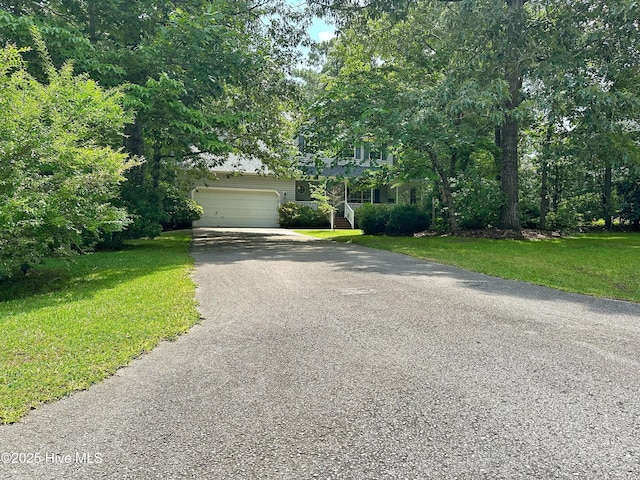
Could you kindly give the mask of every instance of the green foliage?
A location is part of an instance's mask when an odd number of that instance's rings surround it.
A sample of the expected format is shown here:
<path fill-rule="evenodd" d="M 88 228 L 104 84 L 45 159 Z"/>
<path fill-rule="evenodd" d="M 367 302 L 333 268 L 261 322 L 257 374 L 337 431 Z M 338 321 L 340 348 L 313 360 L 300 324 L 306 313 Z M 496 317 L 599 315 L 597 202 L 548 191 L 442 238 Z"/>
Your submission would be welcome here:
<path fill-rule="evenodd" d="M 455 232 L 457 219 L 466 227 L 480 227 L 489 224 L 516 229 L 520 223 L 534 228 L 549 210 L 556 224 L 571 225 L 568 213 L 573 209 L 579 215 L 615 216 L 616 199 L 609 182 L 611 171 L 615 183 L 621 167 L 630 168 L 640 159 L 640 132 L 637 127 L 640 110 L 638 86 L 640 31 L 637 22 L 637 2 L 633 0 L 582 2 L 550 1 L 442 1 L 332 0 L 312 3 L 312 10 L 332 14 L 340 27 L 340 36 L 322 47 L 322 70 L 304 75 L 309 84 L 311 111 L 306 127 L 315 142 L 328 152 L 339 152 L 342 146 L 364 141 L 386 142 L 396 149 L 393 172 L 401 180 L 436 179 L 442 210 L 448 214 L 448 231 Z M 482 185 L 461 188 L 448 183 L 465 173 L 469 166 L 483 166 Z M 495 195 L 483 202 L 484 193 L 497 180 L 502 191 L 498 222 L 493 218 Z M 536 178 L 525 178 L 526 185 L 519 185 L 533 167 L 537 167 Z M 600 197 L 599 209 L 592 208 L 594 196 Z M 490 175 L 486 167 L 488 161 L 495 165 Z"/>
<path fill-rule="evenodd" d="M 162 230 L 161 223 L 167 219 L 166 215 L 162 207 L 163 203 L 162 192 L 158 189 L 154 189 L 149 182 L 139 185 L 134 184 L 130 178 L 122 185 L 121 199 L 118 203 L 122 204 L 130 214 L 131 222 L 123 233 L 123 238 L 141 238 L 143 237 L 154 238 L 160 234 Z"/>
<path fill-rule="evenodd" d="M 429 226 L 430 222 L 430 216 L 423 210 L 415 205 L 397 205 L 391 209 L 387 226 L 387 233 L 391 235 L 409 235 L 426 230 Z"/>
<path fill-rule="evenodd" d="M 194 284 L 190 277 L 193 261 L 189 254 L 191 237 L 173 232 L 153 241 L 143 240 L 127 242 L 127 248 L 119 252 L 102 252 L 79 257 L 69 263 L 56 259 L 47 259 L 44 265 L 30 271 L 28 275 L 0 281 L 0 379 L 0 424 L 16 422 L 31 409 L 86 388 L 112 374 L 135 358 L 152 349 L 162 340 L 172 338 L 187 331 L 199 319 L 194 300 Z"/>
<path fill-rule="evenodd" d="M 387 230 L 387 224 L 388 224 L 391 211 L 391 207 L 379 204 L 364 204 L 355 211 L 355 218 L 357 226 L 362 230 L 364 234 L 369 235 L 384 234 Z"/>
<path fill-rule="evenodd" d="M 176 187 L 168 183 L 164 183 L 162 186 L 164 190 L 163 208 L 168 219 L 162 222 L 163 230 L 172 230 L 186 228 L 191 228 L 193 221 L 200 219 L 204 212 L 201 206 L 191 199 L 186 198 Z"/>
<path fill-rule="evenodd" d="M 124 87 L 126 108 L 135 114 L 135 124 L 127 127 L 124 143 L 125 152 L 145 162 L 127 174 L 128 186 L 123 187 L 121 205 L 131 211 L 135 221 L 127 235 L 154 236 L 166 221 L 164 192 L 161 184 L 175 168 L 201 168 L 220 163 L 229 152 L 244 154 L 259 158 L 279 173 L 289 168 L 292 148 L 291 115 L 295 110 L 296 86 L 285 74 L 295 62 L 294 42 L 299 39 L 301 30 L 286 15 L 292 9 L 282 1 L 254 2 L 250 0 L 227 0 L 164 2 L 153 0 L 112 0 L 84 2 L 60 0 L 47 1 L 21 0 L 17 2 L 0 2 L 0 45 L 8 41 L 21 46 L 32 45 L 29 28 L 38 25 L 50 47 L 54 66 L 73 58 L 75 68 L 88 74 L 102 85 Z M 47 66 L 32 54 L 28 62 L 31 74 L 44 79 Z"/>
<path fill-rule="evenodd" d="M 616 187 L 621 199 L 621 203 L 619 213 L 622 220 L 629 222 L 637 229 L 640 228 L 640 177 L 637 171 L 624 180 L 620 181 Z"/>
<path fill-rule="evenodd" d="M 367 235 L 385 234 L 394 235 L 410 235 L 428 229 L 430 222 L 430 217 L 426 212 L 416 205 L 399 205 L 392 207 L 380 204 L 365 204 L 356 211 L 356 222 L 360 229 Z"/>
<path fill-rule="evenodd" d="M 574 208 L 567 202 L 562 202 L 556 211 L 552 211 L 547 214 L 547 230 L 571 231 L 574 230 L 578 227 L 578 216 Z"/>
<path fill-rule="evenodd" d="M 121 106 L 122 94 L 118 91 L 105 91 L 86 76 L 76 76 L 69 64 L 56 71 L 50 63 L 43 44 L 36 33 L 36 43 L 46 66 L 48 84 L 42 84 L 28 74 L 18 49 L 9 45 L 0 52 L 0 277 L 13 275 L 24 264 L 34 265 L 47 255 L 68 255 L 90 248 L 102 234 L 121 230 L 129 222 L 125 210 L 112 206 L 111 201 L 117 195 L 118 186 L 124 179 L 124 172 L 133 164 L 112 146 L 118 143 L 124 124 L 128 119 Z"/>
<path fill-rule="evenodd" d="M 329 227 L 330 223 L 326 213 L 314 209 L 305 205 L 298 204 L 294 202 L 286 202 L 278 207 L 280 226 L 284 228 L 322 228 Z"/>
<path fill-rule="evenodd" d="M 503 202 L 503 198 L 499 186 L 499 182 L 482 177 L 477 170 L 472 168 L 458 176 L 455 181 L 453 194 L 460 227 L 468 229 L 480 229 L 498 225 L 499 209 Z"/>

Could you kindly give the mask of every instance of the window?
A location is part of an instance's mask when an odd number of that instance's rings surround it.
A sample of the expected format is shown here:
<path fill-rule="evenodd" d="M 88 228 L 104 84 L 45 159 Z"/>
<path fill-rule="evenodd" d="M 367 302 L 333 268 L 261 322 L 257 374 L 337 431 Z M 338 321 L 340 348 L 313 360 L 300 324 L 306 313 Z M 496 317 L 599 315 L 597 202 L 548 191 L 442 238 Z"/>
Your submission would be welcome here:
<path fill-rule="evenodd" d="M 340 155 L 340 159 L 345 160 L 352 160 L 355 158 L 356 152 L 353 145 L 347 145 L 341 150 Z"/>
<path fill-rule="evenodd" d="M 303 135 L 298 135 L 297 140 L 297 147 L 299 152 L 303 154 L 305 153 L 305 139 Z"/>
<path fill-rule="evenodd" d="M 356 147 L 354 156 L 355 160 L 361 160 L 365 162 L 370 161 L 374 163 L 387 163 L 389 158 L 388 152 L 388 148 L 386 144 L 377 145 L 373 144 L 364 143 Z"/>
<path fill-rule="evenodd" d="M 355 190 L 349 189 L 348 194 L 348 203 L 371 203 L 371 190 Z"/>

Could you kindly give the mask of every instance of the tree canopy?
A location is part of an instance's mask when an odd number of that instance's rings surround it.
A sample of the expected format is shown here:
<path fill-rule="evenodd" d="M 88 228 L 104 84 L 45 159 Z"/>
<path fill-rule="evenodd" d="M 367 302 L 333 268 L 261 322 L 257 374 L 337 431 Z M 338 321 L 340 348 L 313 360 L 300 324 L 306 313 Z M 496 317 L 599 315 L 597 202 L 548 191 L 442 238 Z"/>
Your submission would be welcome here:
<path fill-rule="evenodd" d="M 125 107 L 136 115 L 126 130 L 124 146 L 129 154 L 145 161 L 130 172 L 122 193 L 123 203 L 134 215 L 134 224 L 129 230 L 136 234 L 157 234 L 168 213 L 162 209 L 164 195 L 162 185 L 176 183 L 176 165 L 185 164 L 205 168 L 231 152 L 259 158 L 276 169 L 291 162 L 291 139 L 293 135 L 287 116 L 295 97 L 295 88 L 287 76 L 296 58 L 295 46 L 303 30 L 296 23 L 298 18 L 284 1 L 243 0 L 231 2 L 220 0 L 143 1 L 105 0 L 76 1 L 56 0 L 46 2 L 27 1 L 0 3 L 0 39 L 23 47 L 31 44 L 29 30 L 34 24 L 41 30 L 56 65 L 72 58 L 76 70 L 85 73 L 105 87 L 125 86 Z M 33 76 L 42 76 L 42 67 L 35 57 L 29 59 Z"/>
<path fill-rule="evenodd" d="M 568 163 L 586 179 L 600 176 L 602 181 L 590 183 L 591 193 L 600 188 L 602 217 L 609 221 L 613 213 L 613 187 L 617 173 L 621 175 L 638 159 L 638 72 L 640 59 L 639 36 L 635 2 L 574 1 L 472 0 L 449 2 L 438 0 L 353 0 L 309 1 L 314 11 L 330 15 L 340 28 L 340 36 L 325 47 L 320 73 L 304 73 L 302 78 L 312 76 L 316 96 L 311 100 L 306 129 L 310 137 L 329 152 L 339 150 L 341 143 L 372 141 L 395 145 L 399 177 L 430 178 L 436 184 L 451 231 L 455 231 L 463 210 L 468 210 L 469 186 L 478 191 L 475 202 L 499 202 L 498 217 L 480 222 L 514 229 L 537 222 L 544 225 L 548 213 L 557 214 L 563 200 L 549 198 L 551 167 Z M 564 191 L 574 215 L 591 211 L 577 199 L 587 194 L 574 177 L 571 193 Z M 539 205 L 533 206 L 536 193 L 530 190 L 532 178 L 538 185 Z M 498 181 L 500 198 L 488 194 Z M 487 166 L 486 158 L 493 158 L 494 168 Z"/>
<path fill-rule="evenodd" d="M 0 1 L 0 40 L 20 54 L 19 65 L 6 68 L 7 99 L 17 94 L 8 87 L 19 78 L 40 96 L 57 86 L 68 94 L 73 81 L 108 97 L 103 117 L 92 111 L 92 123 L 72 116 L 84 113 L 74 100 L 57 133 L 76 148 L 105 149 L 100 155 L 122 164 L 125 152 L 130 162 L 104 183 L 112 215 L 130 214 L 127 236 L 158 235 L 162 225 L 177 225 L 196 217 L 199 210 L 180 193 L 189 171 L 199 176 L 231 154 L 259 158 L 273 171 L 286 174 L 295 165 L 294 136 L 300 128 L 318 154 L 337 157 L 346 149 L 362 143 L 392 150 L 394 161 L 370 181 L 419 182 L 431 209 L 440 212 L 441 227 L 452 231 L 489 225 L 517 229 L 524 225 L 551 228 L 572 225 L 578 217 L 603 218 L 609 227 L 614 216 L 640 224 L 638 200 L 640 37 L 635 1 L 592 0 L 307 0 L 304 11 L 283 0 L 48 0 Z M 316 47 L 311 56 L 318 64 L 302 72 L 298 47 L 312 15 L 323 15 L 337 25 L 337 38 Z M 9 160 L 21 151 L 9 133 L 31 109 L 7 109 L 3 152 Z M 2 166 L 7 186 L 32 175 L 32 170 Z M 49 55 L 39 55 L 32 34 L 34 27 L 40 32 Z M 60 178 L 46 169 L 42 181 Z M 122 132 L 108 121 L 126 123 Z M 109 231 L 102 223 L 91 231 Z M 6 198 L 20 193 L 13 188 Z"/>

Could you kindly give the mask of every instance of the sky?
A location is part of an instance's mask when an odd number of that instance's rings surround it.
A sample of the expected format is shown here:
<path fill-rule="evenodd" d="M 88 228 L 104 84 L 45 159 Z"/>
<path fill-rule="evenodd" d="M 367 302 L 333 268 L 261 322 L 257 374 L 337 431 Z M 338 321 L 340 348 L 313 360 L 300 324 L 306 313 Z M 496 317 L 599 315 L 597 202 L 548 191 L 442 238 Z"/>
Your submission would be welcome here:
<path fill-rule="evenodd" d="M 314 18 L 312 23 L 308 31 L 312 39 L 316 41 L 325 41 L 329 40 L 335 36 L 335 27 L 326 23 L 323 19 L 318 18 Z M 290 5 L 297 7 L 302 7 L 306 3 L 302 0 L 287 0 Z"/>
<path fill-rule="evenodd" d="M 309 33 L 312 39 L 316 41 L 325 41 L 329 40 L 334 37 L 335 33 L 335 27 L 327 24 L 324 20 L 315 18 L 313 22 L 309 29 Z"/>

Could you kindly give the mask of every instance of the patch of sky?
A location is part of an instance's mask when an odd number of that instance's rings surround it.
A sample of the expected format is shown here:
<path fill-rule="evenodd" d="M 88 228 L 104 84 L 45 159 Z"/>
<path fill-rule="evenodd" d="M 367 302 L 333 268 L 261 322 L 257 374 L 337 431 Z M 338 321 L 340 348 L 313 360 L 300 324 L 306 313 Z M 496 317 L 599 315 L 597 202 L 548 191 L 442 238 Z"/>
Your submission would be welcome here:
<path fill-rule="evenodd" d="M 336 29 L 322 18 L 314 17 L 308 29 L 308 33 L 312 40 L 319 42 L 328 41 L 334 37 Z M 306 1 L 302 0 L 287 0 L 288 3 L 295 8 L 304 9 Z"/>

